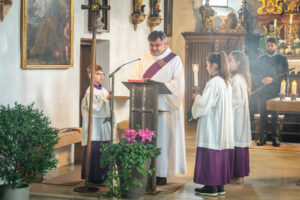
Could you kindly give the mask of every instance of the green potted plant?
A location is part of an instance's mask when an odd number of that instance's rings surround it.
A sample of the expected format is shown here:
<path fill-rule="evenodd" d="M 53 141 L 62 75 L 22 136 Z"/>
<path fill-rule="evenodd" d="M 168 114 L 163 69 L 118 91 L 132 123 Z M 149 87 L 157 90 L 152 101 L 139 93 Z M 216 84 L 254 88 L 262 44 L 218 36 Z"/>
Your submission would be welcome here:
<path fill-rule="evenodd" d="M 33 104 L 27 106 L 16 103 L 15 102 L 14 107 L 0 105 L 0 179 L 5 183 L 1 187 L 3 199 L 15 199 L 13 200 L 29 199 L 29 189 L 28 184 L 37 178 L 37 176 L 43 174 L 48 170 L 55 168 L 57 161 L 54 154 L 54 146 L 58 141 L 58 130 L 50 126 L 50 121 L 41 111 L 34 109 Z"/>
<path fill-rule="evenodd" d="M 125 137 L 119 143 L 115 144 L 107 145 L 103 145 L 101 150 L 103 154 L 101 158 L 101 166 L 104 167 L 108 165 L 111 165 L 107 175 L 106 181 L 106 185 L 109 189 L 108 196 L 112 196 L 117 198 L 121 198 L 121 196 L 129 198 L 136 198 L 144 195 L 147 179 L 147 177 L 152 175 L 152 174 L 155 169 L 149 169 L 151 162 L 151 158 L 157 157 L 160 153 L 160 149 L 156 147 L 156 142 L 155 140 L 156 136 L 153 131 L 145 130 L 125 130 Z M 127 195 L 125 194 L 127 191 Z"/>

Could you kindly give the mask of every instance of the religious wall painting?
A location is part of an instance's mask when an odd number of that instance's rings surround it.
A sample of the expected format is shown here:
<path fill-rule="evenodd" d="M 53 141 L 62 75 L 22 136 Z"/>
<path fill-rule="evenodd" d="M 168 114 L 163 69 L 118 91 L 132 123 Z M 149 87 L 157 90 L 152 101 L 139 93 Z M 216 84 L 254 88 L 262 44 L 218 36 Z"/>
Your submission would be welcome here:
<path fill-rule="evenodd" d="M 109 32 L 110 24 L 110 10 L 108 9 L 99 9 L 101 10 L 97 11 L 96 22 L 96 32 L 98 33 L 105 32 Z M 88 13 L 88 29 L 89 31 L 93 31 L 94 20 L 92 16 L 92 12 L 89 8 Z M 110 0 L 94 0 L 96 4 L 100 5 L 101 6 L 110 6 Z M 89 5 L 92 5 L 93 0 L 89 0 Z"/>
<path fill-rule="evenodd" d="M 22 31 L 21 42 L 22 54 L 21 52 L 22 60 L 22 69 L 35 68 L 39 69 L 54 68 L 67 68 L 73 66 L 73 6 L 74 0 L 49 0 L 45 1 L 35 0 L 22 0 Z"/>
<path fill-rule="evenodd" d="M 0 0 L 0 21 L 1 23 L 4 19 L 9 10 L 12 5 L 12 0 Z"/>

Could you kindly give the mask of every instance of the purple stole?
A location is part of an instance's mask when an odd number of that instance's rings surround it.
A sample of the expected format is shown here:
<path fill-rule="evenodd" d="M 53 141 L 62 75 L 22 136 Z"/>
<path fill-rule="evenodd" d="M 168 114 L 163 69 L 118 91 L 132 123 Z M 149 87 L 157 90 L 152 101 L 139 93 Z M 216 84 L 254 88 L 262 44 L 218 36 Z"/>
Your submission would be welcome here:
<path fill-rule="evenodd" d="M 170 53 L 165 57 L 159 60 L 158 60 L 152 64 L 144 74 L 143 77 L 145 79 L 150 79 L 161 69 L 172 59 L 176 56 L 178 56 L 174 53 L 172 52 Z"/>

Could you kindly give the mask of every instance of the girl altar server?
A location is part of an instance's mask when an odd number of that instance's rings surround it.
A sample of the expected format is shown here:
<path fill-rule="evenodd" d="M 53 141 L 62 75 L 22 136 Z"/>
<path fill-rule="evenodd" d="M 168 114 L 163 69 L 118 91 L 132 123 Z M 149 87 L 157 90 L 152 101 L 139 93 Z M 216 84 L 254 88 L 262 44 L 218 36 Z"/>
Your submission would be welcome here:
<path fill-rule="evenodd" d="M 100 147 L 102 143 L 110 143 L 111 139 L 111 130 L 109 118 L 110 118 L 110 112 L 109 99 L 110 95 L 106 89 L 102 87 L 102 83 L 104 75 L 103 69 L 98 65 L 95 66 L 94 83 L 93 111 L 92 118 L 93 116 L 93 122 L 91 140 L 90 168 L 90 173 L 88 178 L 89 182 L 94 184 L 99 185 L 103 184 L 105 177 L 106 179 L 107 168 L 100 168 L 100 162 L 101 156 Z M 83 130 L 82 139 L 82 146 L 84 146 L 84 152 L 82 166 L 81 174 L 81 178 L 84 179 L 85 177 L 85 173 L 87 153 L 88 126 L 89 120 L 89 112 L 90 92 L 90 88 L 88 88 L 82 101 L 81 107 L 82 113 L 82 126 Z M 89 77 L 91 79 L 91 71 L 92 69 L 90 65 L 87 69 Z"/>
<path fill-rule="evenodd" d="M 234 151 L 230 154 L 230 158 L 232 163 L 232 177 L 231 183 L 242 183 L 244 177 L 249 175 L 249 147 L 252 145 L 251 132 L 250 115 L 249 110 L 248 95 L 251 91 L 251 79 L 250 75 L 248 58 L 243 52 L 239 51 L 232 51 L 228 57 L 228 62 L 232 77 L 232 106 L 233 110 L 234 132 L 235 146 Z"/>
<path fill-rule="evenodd" d="M 196 94 L 192 110 L 192 114 L 194 118 L 199 118 L 197 128 L 197 149 L 194 176 L 194 182 L 200 184 L 204 185 L 204 187 L 195 189 L 196 194 L 212 196 L 222 195 L 225 194 L 224 185 L 230 182 L 231 175 L 230 170 L 229 151 L 234 148 L 233 124 L 232 111 L 232 90 L 230 82 L 230 76 L 228 67 L 226 54 L 223 52 L 218 53 L 210 53 L 206 61 L 206 67 L 209 74 L 212 78 L 207 82 L 204 90 L 202 96 Z"/>

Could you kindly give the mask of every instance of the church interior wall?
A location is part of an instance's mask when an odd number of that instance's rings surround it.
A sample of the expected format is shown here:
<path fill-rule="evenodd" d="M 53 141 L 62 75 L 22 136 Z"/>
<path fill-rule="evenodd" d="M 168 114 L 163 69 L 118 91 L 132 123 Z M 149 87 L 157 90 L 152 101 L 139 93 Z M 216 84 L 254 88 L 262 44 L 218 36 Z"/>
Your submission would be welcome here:
<path fill-rule="evenodd" d="M 80 101 L 79 96 L 80 76 L 79 72 L 80 66 L 80 38 L 91 38 L 92 34 L 87 30 L 87 11 L 81 9 L 81 4 L 88 4 L 88 0 L 74 0 L 74 64 L 72 68 L 64 69 L 21 69 L 21 16 L 21 1 L 13 1 L 13 4 L 3 22 L 0 23 L 0 92 L 1 90 L 0 101 L 1 105 L 13 104 L 15 102 L 26 104 L 34 102 L 36 108 L 43 111 L 45 115 L 49 117 L 53 126 L 59 128 L 79 126 L 79 105 Z M 110 46 L 107 49 L 99 47 L 98 57 L 108 59 L 102 62 L 109 66 L 109 72 L 113 71 L 122 64 L 138 58 L 148 51 L 148 44 L 147 37 L 150 32 L 146 20 L 139 24 L 136 31 L 130 21 L 130 15 L 132 12 L 132 0 L 110 0 L 111 7 L 110 16 L 110 31 L 107 33 L 97 34 L 97 39 L 110 42 L 103 45 Z M 132 63 L 121 69 L 116 75 L 115 96 L 129 96 L 128 90 L 122 85 L 121 81 L 127 81 L 137 63 Z M 116 100 L 116 108 L 115 112 L 118 122 L 129 117 L 129 102 L 122 100 Z M 149 0 L 144 0 L 145 8 L 145 13 L 149 15 Z M 154 29 L 157 30 L 163 30 L 163 23 Z M 105 83 L 108 84 L 108 73 L 105 78 Z M 163 12 L 163 0 L 160 7 Z M 101 54 L 101 49 L 108 52 Z"/>

